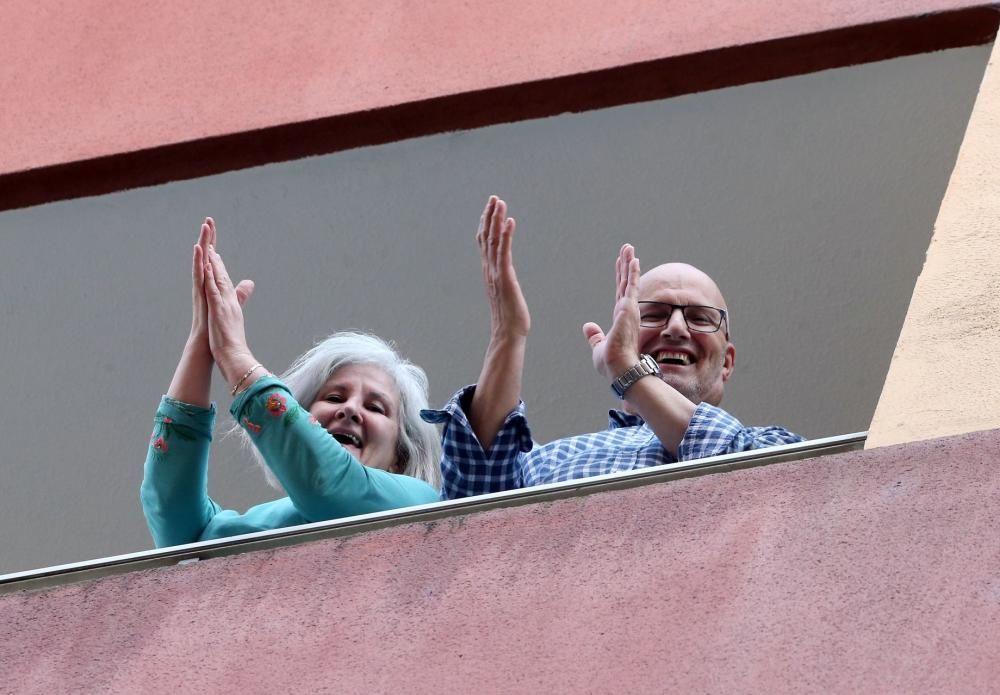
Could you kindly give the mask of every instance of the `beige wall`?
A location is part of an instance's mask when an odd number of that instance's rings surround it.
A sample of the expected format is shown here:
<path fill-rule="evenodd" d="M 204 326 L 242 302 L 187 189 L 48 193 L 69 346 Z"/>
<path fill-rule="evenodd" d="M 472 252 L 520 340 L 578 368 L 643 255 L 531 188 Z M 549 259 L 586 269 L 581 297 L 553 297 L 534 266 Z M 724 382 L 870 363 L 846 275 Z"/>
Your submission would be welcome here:
<path fill-rule="evenodd" d="M 994 47 L 979 95 L 936 225 L 923 271 L 919 277 L 871 426 L 867 447 L 871 447 L 1000 427 L 1000 408 L 997 401 L 1000 390 L 1000 65 L 1000 50 Z"/>

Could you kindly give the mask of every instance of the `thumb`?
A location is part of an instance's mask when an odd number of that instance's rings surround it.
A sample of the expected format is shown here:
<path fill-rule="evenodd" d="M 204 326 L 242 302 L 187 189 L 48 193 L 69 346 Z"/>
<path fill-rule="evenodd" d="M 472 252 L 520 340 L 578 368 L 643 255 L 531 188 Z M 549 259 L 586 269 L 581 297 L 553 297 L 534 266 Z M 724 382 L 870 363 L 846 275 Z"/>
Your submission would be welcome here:
<path fill-rule="evenodd" d="M 255 288 L 255 284 L 252 280 L 244 279 L 239 282 L 235 289 L 239 305 L 243 307 L 251 296 Z"/>
<path fill-rule="evenodd" d="M 600 326 L 592 322 L 586 322 L 582 328 L 584 336 L 592 349 L 605 340 L 605 335 Z"/>

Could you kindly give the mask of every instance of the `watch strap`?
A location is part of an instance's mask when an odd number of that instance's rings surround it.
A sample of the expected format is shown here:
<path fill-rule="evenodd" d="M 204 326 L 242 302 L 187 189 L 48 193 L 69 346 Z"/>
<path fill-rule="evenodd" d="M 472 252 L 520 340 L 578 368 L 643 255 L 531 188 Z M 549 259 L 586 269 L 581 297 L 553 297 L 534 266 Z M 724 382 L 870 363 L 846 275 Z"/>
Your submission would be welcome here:
<path fill-rule="evenodd" d="M 657 375 L 662 374 L 659 366 L 652 356 L 644 353 L 637 364 L 631 367 L 611 383 L 611 391 L 620 399 L 624 399 L 625 393 L 632 385 L 640 379 L 646 376 Z"/>

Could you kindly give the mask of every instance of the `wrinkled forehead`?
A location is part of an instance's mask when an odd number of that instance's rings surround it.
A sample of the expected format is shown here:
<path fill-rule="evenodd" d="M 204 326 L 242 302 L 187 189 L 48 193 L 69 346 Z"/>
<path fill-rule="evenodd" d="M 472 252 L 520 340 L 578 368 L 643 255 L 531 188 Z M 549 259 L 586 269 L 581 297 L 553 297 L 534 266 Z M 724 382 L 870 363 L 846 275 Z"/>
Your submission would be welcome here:
<path fill-rule="evenodd" d="M 661 301 L 682 304 L 699 304 L 726 308 L 727 306 L 720 290 L 714 281 L 706 274 L 693 266 L 683 263 L 668 263 L 653 268 L 642 275 L 639 284 L 639 301 Z"/>

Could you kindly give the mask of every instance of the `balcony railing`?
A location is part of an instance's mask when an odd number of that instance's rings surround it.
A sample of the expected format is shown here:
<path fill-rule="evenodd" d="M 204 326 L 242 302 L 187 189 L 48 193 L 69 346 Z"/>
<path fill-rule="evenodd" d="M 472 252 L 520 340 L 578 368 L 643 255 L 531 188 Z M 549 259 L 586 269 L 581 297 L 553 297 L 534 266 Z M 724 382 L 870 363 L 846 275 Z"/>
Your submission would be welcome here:
<path fill-rule="evenodd" d="M 860 432 L 752 451 L 725 455 L 557 483 L 315 523 L 56 566 L 0 575 L 0 594 L 54 586 L 138 570 L 192 562 L 252 551 L 287 546 L 320 539 L 349 536 L 402 524 L 430 521 L 502 507 L 514 506 L 664 482 L 672 480 L 792 461 L 802 460 L 862 449 L 868 433 Z"/>

